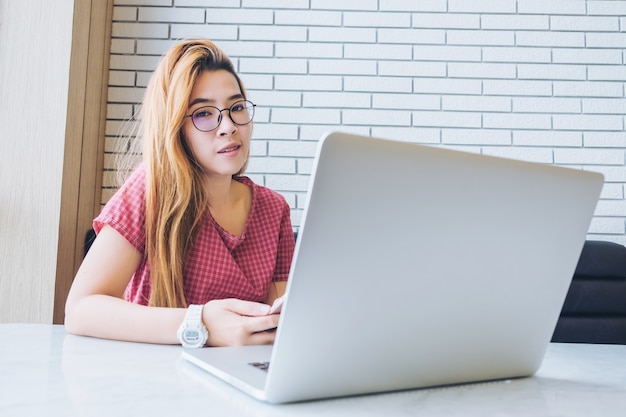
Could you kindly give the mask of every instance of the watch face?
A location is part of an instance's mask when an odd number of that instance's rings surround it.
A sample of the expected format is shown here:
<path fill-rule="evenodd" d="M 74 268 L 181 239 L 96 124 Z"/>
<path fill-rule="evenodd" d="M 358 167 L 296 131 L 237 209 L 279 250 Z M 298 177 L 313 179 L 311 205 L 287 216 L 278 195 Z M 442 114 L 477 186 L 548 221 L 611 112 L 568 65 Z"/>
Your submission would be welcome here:
<path fill-rule="evenodd" d="M 201 335 L 199 331 L 195 330 L 186 330 L 183 334 L 182 336 L 185 342 L 189 344 L 194 344 L 199 343 L 201 339 Z"/>

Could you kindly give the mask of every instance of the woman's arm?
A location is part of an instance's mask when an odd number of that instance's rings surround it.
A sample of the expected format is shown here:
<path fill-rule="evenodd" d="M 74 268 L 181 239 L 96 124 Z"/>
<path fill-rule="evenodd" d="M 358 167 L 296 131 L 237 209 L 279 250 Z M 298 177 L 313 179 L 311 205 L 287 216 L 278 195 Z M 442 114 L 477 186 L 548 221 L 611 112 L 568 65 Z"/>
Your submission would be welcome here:
<path fill-rule="evenodd" d="M 76 275 L 66 302 L 65 326 L 68 332 L 81 335 L 119 340 L 166 344 L 178 344 L 177 331 L 184 318 L 186 308 L 151 307 L 134 304 L 123 299 L 124 292 L 132 275 L 139 265 L 141 258 L 140 253 L 116 231 L 106 225 L 97 236 Z M 239 300 L 215 300 L 206 304 L 203 314 L 203 320 L 209 331 L 209 345 L 259 344 L 272 343 L 275 336 L 271 333 L 257 333 L 263 330 L 277 327 L 278 315 L 266 315 L 269 309 L 267 305 Z"/>
<path fill-rule="evenodd" d="M 65 312 L 65 326 L 69 333 L 119 340 L 177 344 L 176 330 L 184 318 L 185 310 L 181 309 L 147 307 L 128 302 L 123 298 L 126 287 L 133 273 L 138 267 L 142 256 L 130 243 L 111 227 L 105 226 L 97 236 L 77 273 L 67 298 Z"/>
<path fill-rule="evenodd" d="M 287 282 L 294 252 L 295 243 L 295 239 L 290 216 L 290 207 L 283 198 L 283 211 L 280 226 L 280 234 L 276 259 L 276 267 L 274 273 L 274 279 L 271 284 L 269 290 L 265 303 L 271 306 L 276 299 L 284 295 L 287 286 Z"/>

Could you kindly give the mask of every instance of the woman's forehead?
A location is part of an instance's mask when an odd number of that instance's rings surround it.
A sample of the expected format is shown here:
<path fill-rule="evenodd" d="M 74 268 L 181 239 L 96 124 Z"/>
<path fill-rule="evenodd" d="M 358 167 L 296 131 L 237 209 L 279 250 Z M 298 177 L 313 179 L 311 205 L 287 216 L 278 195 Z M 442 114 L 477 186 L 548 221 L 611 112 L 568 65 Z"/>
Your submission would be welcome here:
<path fill-rule="evenodd" d="M 236 78 L 233 74 L 225 70 L 217 70 L 215 71 L 205 71 L 200 74 L 196 80 L 192 89 L 189 101 L 190 106 L 198 102 L 202 102 L 211 105 L 221 102 L 229 101 L 244 98 Z"/>

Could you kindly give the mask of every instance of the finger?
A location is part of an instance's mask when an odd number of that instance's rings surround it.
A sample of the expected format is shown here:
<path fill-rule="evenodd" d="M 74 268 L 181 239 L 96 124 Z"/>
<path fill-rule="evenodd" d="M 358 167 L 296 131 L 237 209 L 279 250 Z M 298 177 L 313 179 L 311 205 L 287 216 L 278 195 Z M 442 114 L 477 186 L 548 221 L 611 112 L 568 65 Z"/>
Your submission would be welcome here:
<path fill-rule="evenodd" d="M 270 315 L 250 318 L 248 324 L 248 328 L 251 333 L 265 332 L 270 331 L 277 328 L 280 316 L 281 315 L 276 314 Z"/>
<path fill-rule="evenodd" d="M 229 299 L 224 301 L 228 302 L 227 303 L 226 308 L 231 311 L 239 315 L 246 316 L 264 316 L 268 314 L 270 309 L 270 306 L 266 304 L 235 299 Z"/>
<path fill-rule="evenodd" d="M 271 332 L 264 332 L 256 333 L 250 336 L 250 343 L 254 345 L 262 345 L 273 344 L 275 339 L 276 333 L 275 331 Z"/>

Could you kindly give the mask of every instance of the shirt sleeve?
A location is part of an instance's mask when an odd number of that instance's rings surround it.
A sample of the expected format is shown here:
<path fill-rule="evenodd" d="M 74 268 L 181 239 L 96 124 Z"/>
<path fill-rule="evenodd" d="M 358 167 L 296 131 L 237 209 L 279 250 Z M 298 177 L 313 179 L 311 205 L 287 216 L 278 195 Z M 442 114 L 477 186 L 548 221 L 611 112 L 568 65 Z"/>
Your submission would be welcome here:
<path fill-rule="evenodd" d="M 290 208 L 287 202 L 285 200 L 283 210 L 278 248 L 277 254 L 276 265 L 273 281 L 286 281 L 288 278 L 295 246 L 295 242 L 290 213 Z"/>
<path fill-rule="evenodd" d="M 126 182 L 122 186 L 110 199 L 97 217 L 93 221 L 94 230 L 98 233 L 106 225 L 110 226 L 119 233 L 134 247 L 141 253 L 144 253 L 145 247 L 145 179 L 146 177 L 145 170 L 142 166 L 133 172 Z"/>

